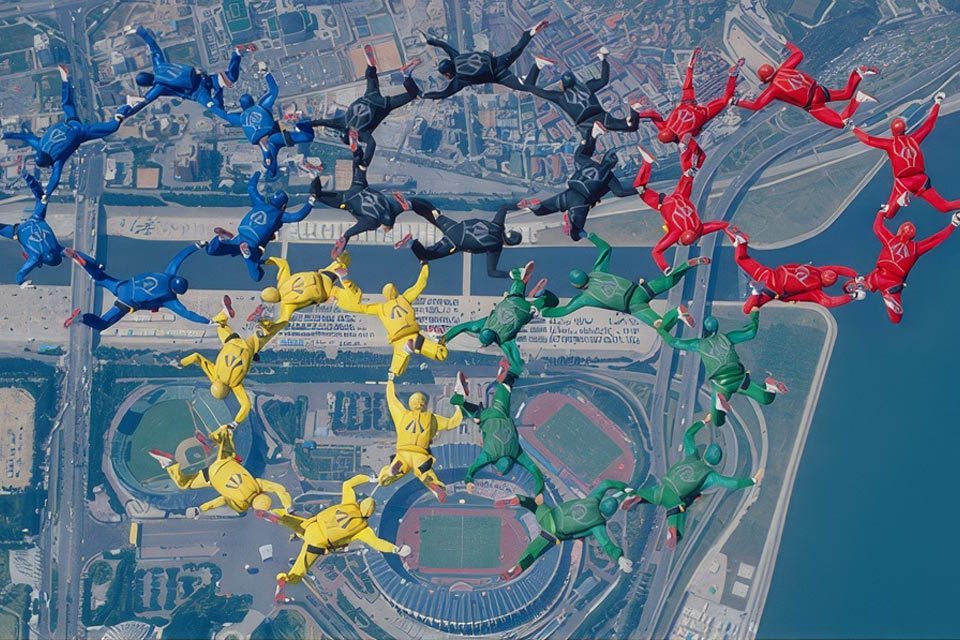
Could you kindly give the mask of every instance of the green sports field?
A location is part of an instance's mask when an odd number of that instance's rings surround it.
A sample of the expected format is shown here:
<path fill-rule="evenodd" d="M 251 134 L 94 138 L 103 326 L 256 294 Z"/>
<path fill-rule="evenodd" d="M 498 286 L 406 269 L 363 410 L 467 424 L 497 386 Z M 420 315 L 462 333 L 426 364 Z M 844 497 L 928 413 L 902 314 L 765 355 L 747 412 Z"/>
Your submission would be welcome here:
<path fill-rule="evenodd" d="M 223 0 L 223 14 L 227 23 L 227 27 L 232 34 L 242 33 L 252 28 L 252 24 L 250 20 L 249 11 L 244 0 Z"/>
<path fill-rule="evenodd" d="M 162 400 L 145 412 L 131 438 L 129 469 L 136 479 L 141 482 L 154 478 L 163 473 L 156 461 L 148 455 L 148 451 L 153 448 L 175 454 L 182 441 L 192 436 L 198 428 L 206 435 L 209 430 L 203 426 L 197 414 L 192 411 L 188 401 L 183 399 Z M 201 447 L 195 446 L 186 450 L 185 456 L 190 467 L 204 462 L 204 453 Z"/>
<path fill-rule="evenodd" d="M 592 483 L 622 452 L 620 447 L 582 413 L 570 404 L 566 404 L 545 423 L 537 429 L 536 436 L 561 462 L 585 483 Z"/>
<path fill-rule="evenodd" d="M 420 533 L 419 562 L 420 568 L 453 569 L 491 569 L 500 565 L 501 518 L 493 516 L 425 516 L 420 517 L 419 524 Z"/>

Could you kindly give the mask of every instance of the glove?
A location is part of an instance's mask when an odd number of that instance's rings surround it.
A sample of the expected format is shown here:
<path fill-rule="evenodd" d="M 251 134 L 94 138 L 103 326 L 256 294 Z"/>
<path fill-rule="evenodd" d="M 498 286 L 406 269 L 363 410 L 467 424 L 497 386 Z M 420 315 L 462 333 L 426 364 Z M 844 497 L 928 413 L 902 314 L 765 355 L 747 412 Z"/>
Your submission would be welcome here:
<path fill-rule="evenodd" d="M 233 430 L 237 428 L 239 424 L 236 420 L 226 423 L 226 427 L 232 431 Z"/>
<path fill-rule="evenodd" d="M 404 544 L 404 545 L 395 548 L 395 552 L 402 558 L 406 558 L 411 554 L 412 550 L 409 545 Z"/>
<path fill-rule="evenodd" d="M 863 301 L 866 297 L 866 293 L 863 289 L 859 289 L 850 295 L 853 301 Z"/>
<path fill-rule="evenodd" d="M 951 225 L 956 228 L 956 227 L 960 227 L 960 212 L 954 212 L 951 217 Z"/>
<path fill-rule="evenodd" d="M 310 194 L 309 201 L 312 206 L 315 202 L 319 199 L 322 192 L 322 182 L 320 177 L 316 176 L 311 183 L 310 188 Z"/>
<path fill-rule="evenodd" d="M 633 569 L 633 565 L 632 561 L 623 556 L 618 559 L 618 565 L 621 571 L 625 573 L 631 573 Z"/>
<path fill-rule="evenodd" d="M 610 53 L 608 48 L 604 46 L 602 46 L 599 51 L 598 53 L 598 57 L 601 61 L 605 59 L 606 56 Z"/>
<path fill-rule="evenodd" d="M 758 484 L 762 479 L 764 475 L 764 470 L 761 468 L 756 472 L 752 478 L 754 482 L 754 484 Z"/>
<path fill-rule="evenodd" d="M 941 91 L 935 94 L 934 98 L 934 102 L 939 105 L 944 100 L 946 96 L 945 92 Z"/>
<path fill-rule="evenodd" d="M 475 491 L 475 483 L 473 482 L 467 482 L 466 485 L 466 490 L 469 494 L 473 494 Z"/>

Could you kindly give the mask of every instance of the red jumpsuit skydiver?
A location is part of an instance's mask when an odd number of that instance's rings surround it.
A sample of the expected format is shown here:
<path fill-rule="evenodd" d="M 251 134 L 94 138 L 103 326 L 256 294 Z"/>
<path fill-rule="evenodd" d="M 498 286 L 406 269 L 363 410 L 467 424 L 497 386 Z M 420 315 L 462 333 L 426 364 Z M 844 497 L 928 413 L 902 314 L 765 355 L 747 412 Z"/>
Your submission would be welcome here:
<path fill-rule="evenodd" d="M 714 221 L 702 222 L 695 207 L 690 198 L 694 180 L 692 171 L 684 172 L 671 195 L 665 195 L 646 187 L 650 177 L 653 158 L 641 148 L 642 163 L 633 185 L 637 189 L 642 200 L 651 208 L 658 211 L 663 218 L 665 234 L 652 250 L 653 259 L 664 273 L 669 273 L 670 267 L 663 255 L 665 251 L 675 244 L 691 245 L 705 235 L 726 229 L 729 224 L 725 221 Z"/>
<path fill-rule="evenodd" d="M 754 100 L 739 99 L 734 103 L 738 106 L 753 111 L 760 110 L 775 100 L 779 100 L 802 109 L 824 124 L 836 128 L 843 128 L 846 122 L 854 113 L 863 101 L 875 101 L 872 97 L 856 90 L 864 75 L 875 75 L 878 69 L 861 65 L 852 72 L 844 89 L 832 90 L 821 85 L 811 76 L 796 69 L 803 59 L 803 52 L 795 45 L 788 42 L 785 46 L 790 52 L 789 57 L 775 69 L 769 64 L 760 65 L 758 75 L 762 83 L 770 83 Z M 839 114 L 826 105 L 827 102 L 849 100 L 848 104 Z"/>
<path fill-rule="evenodd" d="M 871 136 L 855 127 L 852 132 L 865 144 L 886 151 L 894 174 L 894 186 L 884 211 L 887 218 L 894 218 L 900 207 L 909 203 L 909 195 L 921 197 L 942 213 L 960 209 L 960 199 L 948 201 L 932 188 L 930 179 L 926 173 L 924 156 L 920 148 L 922 142 L 933 129 L 945 94 L 941 92 L 936 94 L 934 104 L 927 118 L 922 125 L 910 134 L 906 133 L 906 121 L 899 117 L 892 120 L 890 126 L 893 137 L 885 138 Z"/>
<path fill-rule="evenodd" d="M 785 264 L 772 268 L 762 265 L 748 255 L 748 236 L 735 227 L 730 227 L 725 231 L 735 244 L 735 259 L 739 267 L 754 281 L 752 294 L 748 298 L 743 307 L 743 312 L 748 315 L 753 308 L 759 308 L 773 300 L 779 300 L 785 302 L 813 302 L 826 307 L 834 307 L 844 305 L 855 299 L 862 298 L 864 294 L 860 290 L 832 296 L 822 290 L 835 284 L 839 276 L 856 279 L 858 275 L 854 269 L 840 265 L 818 266 L 799 264 Z"/>
<path fill-rule="evenodd" d="M 865 287 L 871 291 L 880 293 L 884 301 L 889 318 L 895 325 L 901 321 L 903 314 L 901 299 L 902 291 L 906 284 L 906 279 L 919 257 L 928 252 L 946 240 L 960 224 L 960 214 L 954 212 L 950 224 L 931 236 L 919 241 L 915 241 L 916 229 L 914 224 L 908 221 L 901 224 L 896 234 L 885 227 L 884 213 L 881 209 L 875 218 L 873 229 L 882 246 L 875 268 L 864 278 L 846 283 L 844 288 L 849 291 L 859 287 Z"/>

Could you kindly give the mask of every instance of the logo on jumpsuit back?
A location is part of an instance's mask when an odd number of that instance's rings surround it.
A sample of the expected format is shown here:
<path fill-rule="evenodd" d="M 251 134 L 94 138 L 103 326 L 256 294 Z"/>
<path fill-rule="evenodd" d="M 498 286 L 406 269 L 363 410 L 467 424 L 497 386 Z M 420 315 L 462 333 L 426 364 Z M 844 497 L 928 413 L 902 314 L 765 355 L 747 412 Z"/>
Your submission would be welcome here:
<path fill-rule="evenodd" d="M 425 432 L 425 427 L 420 423 L 419 418 L 413 418 L 404 428 L 404 430 L 409 433 L 416 433 L 420 434 Z"/>
<path fill-rule="evenodd" d="M 408 310 L 403 307 L 396 301 L 390 309 L 389 316 L 392 321 L 405 316 L 409 314 Z"/>
<path fill-rule="evenodd" d="M 913 164 L 919 154 L 919 148 L 916 142 L 911 138 L 907 136 L 897 136 L 893 138 L 893 151 L 895 155 L 910 164 Z"/>
<path fill-rule="evenodd" d="M 800 73 L 793 70 L 785 69 L 787 70 L 782 70 L 777 74 L 776 85 L 781 88 L 787 91 L 794 91 L 802 89 L 806 84 L 805 79 Z"/>
<path fill-rule="evenodd" d="M 260 125 L 263 119 L 263 115 L 260 111 L 255 109 L 251 109 L 243 114 L 243 123 L 247 125 L 257 126 Z"/>
<path fill-rule="evenodd" d="M 370 217 L 379 218 L 379 214 L 383 207 L 382 204 L 381 195 L 377 193 L 367 190 L 358 193 L 360 201 L 360 212 L 365 215 Z"/>
<path fill-rule="evenodd" d="M 590 94 L 588 91 L 579 86 L 574 86 L 574 87 L 565 91 L 564 96 L 569 103 L 580 107 L 582 110 L 589 106 Z"/>
<path fill-rule="evenodd" d="M 66 140 L 67 136 L 66 131 L 59 127 L 58 127 L 51 130 L 49 140 L 54 143 L 60 143 Z"/>
<path fill-rule="evenodd" d="M 369 105 L 364 102 L 358 102 L 351 106 L 347 121 L 348 127 L 355 129 L 360 129 L 367 125 L 372 119 L 372 111 Z"/>
<path fill-rule="evenodd" d="M 230 476 L 225 484 L 226 487 L 230 489 L 237 489 L 241 487 L 243 479 L 243 476 L 239 473 L 235 473 Z"/>
<path fill-rule="evenodd" d="M 677 475 L 678 479 L 682 482 L 687 483 L 694 481 L 696 477 L 695 471 L 691 465 L 682 465 L 677 471 Z"/>
<path fill-rule="evenodd" d="M 457 73 L 469 76 L 478 73 L 484 64 L 484 58 L 479 52 L 472 52 L 471 53 L 459 56 L 456 60 L 456 69 Z"/>
<path fill-rule="evenodd" d="M 37 244 L 43 244 L 52 234 L 45 228 L 37 226 L 33 226 L 28 234 L 27 239 L 29 242 Z"/>
<path fill-rule="evenodd" d="M 260 226 L 264 225 L 267 221 L 267 215 L 265 211 L 260 210 L 250 213 L 249 221 L 253 225 Z"/>
<path fill-rule="evenodd" d="M 909 248 L 906 243 L 898 241 L 890 244 L 890 252 L 892 256 L 898 259 L 904 259 L 910 256 L 910 252 Z"/>
<path fill-rule="evenodd" d="M 491 234 L 487 225 L 483 221 L 477 220 L 473 224 L 464 226 L 464 237 L 474 239 L 481 243 L 490 238 Z"/>
<path fill-rule="evenodd" d="M 674 198 L 675 208 L 674 206 L 673 217 L 676 220 L 687 222 L 693 221 L 696 217 L 696 211 L 692 204 L 685 199 L 679 198 Z"/>
<path fill-rule="evenodd" d="M 154 276 L 147 276 L 136 281 L 136 288 L 140 289 L 148 294 L 153 294 L 159 285 L 159 280 Z"/>
<path fill-rule="evenodd" d="M 795 270 L 793 274 L 796 279 L 800 282 L 805 284 L 809 280 L 811 276 L 809 269 L 805 266 L 800 266 Z"/>

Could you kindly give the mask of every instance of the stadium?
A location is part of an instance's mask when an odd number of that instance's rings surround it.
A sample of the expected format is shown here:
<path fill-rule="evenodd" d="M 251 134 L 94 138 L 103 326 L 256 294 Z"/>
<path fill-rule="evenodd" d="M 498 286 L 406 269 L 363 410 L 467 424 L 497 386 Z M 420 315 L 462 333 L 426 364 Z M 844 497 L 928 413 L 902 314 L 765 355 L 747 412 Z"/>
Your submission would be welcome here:
<path fill-rule="evenodd" d="M 232 421 L 233 409 L 227 403 L 212 399 L 206 385 L 196 384 L 171 383 L 166 385 L 146 385 L 139 388 L 126 398 L 111 425 L 107 435 L 109 446 L 105 468 L 111 470 L 117 492 L 163 510 L 181 510 L 198 505 L 216 496 L 212 489 L 200 491 L 180 491 L 165 472 L 147 452 L 153 447 L 173 454 L 185 470 L 197 471 L 209 465 L 217 456 L 217 446 L 196 435 L 207 436 L 220 425 Z M 257 446 L 252 435 L 256 431 L 251 423 L 250 428 L 237 429 L 234 436 L 238 454 L 253 473 L 258 460 L 262 460 L 262 444 Z"/>
<path fill-rule="evenodd" d="M 469 635 L 501 634 L 539 618 L 557 602 L 571 581 L 571 573 L 578 570 L 571 559 L 573 545 L 557 545 L 518 578 L 503 583 L 498 576 L 516 562 L 527 543 L 539 530 L 532 513 L 516 508 L 495 509 L 492 500 L 530 491 L 533 480 L 527 471 L 517 466 L 500 479 L 490 481 L 483 473 L 474 496 L 466 493 L 461 479 L 481 449 L 478 445 L 450 444 L 434 448 L 438 475 L 447 486 L 449 497 L 442 505 L 413 477 L 376 494 L 382 505 L 373 525 L 381 537 L 412 545 L 413 553 L 404 561 L 392 554 L 369 553 L 364 555 L 378 589 L 396 609 L 439 631 Z M 557 501 L 556 492 L 548 485 L 549 500 Z"/>

